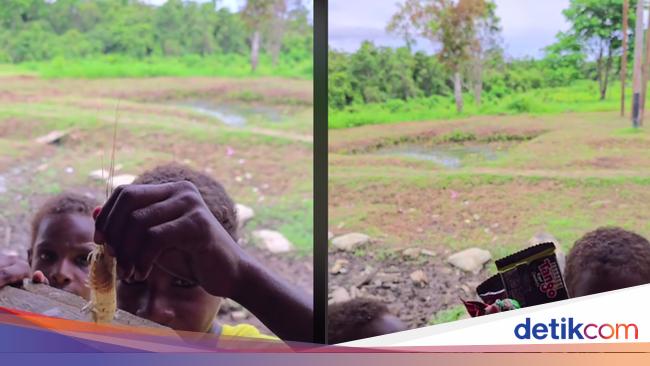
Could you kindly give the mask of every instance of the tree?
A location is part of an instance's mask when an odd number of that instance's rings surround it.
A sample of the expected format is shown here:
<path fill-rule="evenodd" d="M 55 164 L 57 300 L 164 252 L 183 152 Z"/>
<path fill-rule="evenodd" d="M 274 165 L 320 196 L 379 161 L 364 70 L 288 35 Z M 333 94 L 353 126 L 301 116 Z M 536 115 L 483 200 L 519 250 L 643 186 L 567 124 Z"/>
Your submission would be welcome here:
<path fill-rule="evenodd" d="M 621 67 L 620 73 L 621 83 L 621 99 L 620 112 L 622 118 L 625 113 L 625 93 L 627 73 L 627 57 L 628 25 L 629 4 L 628 0 L 624 0 L 623 6 L 622 27 L 623 27 L 622 34 L 622 44 Z"/>
<path fill-rule="evenodd" d="M 389 33 L 399 29 L 401 34 L 405 34 L 404 29 L 411 27 L 415 33 L 435 44 L 439 43 L 442 47 L 438 54 L 441 61 L 450 71 L 453 76 L 454 84 L 454 92 L 457 112 L 461 113 L 463 108 L 461 71 L 471 57 L 471 47 L 476 43 L 476 29 L 478 20 L 489 15 L 487 2 L 483 0 L 407 0 L 399 6 L 399 10 L 392 18 L 387 27 Z"/>
<path fill-rule="evenodd" d="M 596 75 L 599 85 L 600 100 L 605 100 L 614 58 L 620 51 L 623 37 L 621 29 L 623 0 L 571 0 L 569 7 L 563 11 L 564 16 L 571 25 L 571 29 L 564 36 L 573 37 L 580 46 L 583 53 L 596 61 Z"/>
<path fill-rule="evenodd" d="M 633 73 L 633 90 L 632 113 L 632 121 L 635 128 L 640 126 L 640 101 L 642 81 L 642 67 L 643 41 L 643 6 L 642 1 L 638 1 L 636 12 L 636 24 L 634 36 L 635 36 L 634 64 Z"/>
<path fill-rule="evenodd" d="M 261 32 L 266 28 L 273 18 L 273 11 L 276 0 L 247 0 L 241 13 L 242 19 L 247 26 L 251 34 L 250 40 L 251 50 L 251 68 L 253 72 L 256 70 L 259 62 L 259 55 L 261 40 Z"/>
<path fill-rule="evenodd" d="M 472 85 L 474 92 L 474 98 L 477 106 L 481 104 L 481 95 L 483 88 L 483 77 L 485 65 L 489 58 L 500 58 L 503 51 L 500 45 L 500 36 L 501 28 L 499 24 L 500 20 L 496 15 L 496 5 L 491 1 L 487 1 L 487 6 L 486 15 L 476 20 L 476 33 L 475 40 L 471 46 L 471 53 L 468 74 L 468 79 Z"/>

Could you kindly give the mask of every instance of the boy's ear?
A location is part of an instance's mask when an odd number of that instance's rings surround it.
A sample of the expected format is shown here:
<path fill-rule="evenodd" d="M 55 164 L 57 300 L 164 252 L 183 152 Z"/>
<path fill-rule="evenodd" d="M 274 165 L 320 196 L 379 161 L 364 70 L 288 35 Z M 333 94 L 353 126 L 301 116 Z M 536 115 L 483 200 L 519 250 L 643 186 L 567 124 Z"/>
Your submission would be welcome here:
<path fill-rule="evenodd" d="M 29 248 L 27 251 L 28 263 L 30 266 L 31 268 L 32 262 L 32 255 L 33 251 L 32 248 Z"/>

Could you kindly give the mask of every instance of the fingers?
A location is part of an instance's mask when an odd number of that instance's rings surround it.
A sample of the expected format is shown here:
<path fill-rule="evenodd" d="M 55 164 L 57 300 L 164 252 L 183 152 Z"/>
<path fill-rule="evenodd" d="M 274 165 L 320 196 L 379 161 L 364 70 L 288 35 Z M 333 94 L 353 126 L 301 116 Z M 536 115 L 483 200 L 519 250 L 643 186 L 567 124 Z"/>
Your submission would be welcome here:
<path fill-rule="evenodd" d="M 141 281 L 147 278 L 152 268 L 155 261 L 164 250 L 176 246 L 180 243 L 190 243 L 196 241 L 195 235 L 198 231 L 199 222 L 195 219 L 195 215 L 190 214 L 182 216 L 171 221 L 168 221 L 149 228 L 146 233 L 147 238 L 142 244 L 139 252 L 136 258 L 134 277 L 136 281 Z"/>
<path fill-rule="evenodd" d="M 30 274 L 30 270 L 29 266 L 27 262 L 17 257 L 8 257 L 13 259 L 8 260 L 11 261 L 0 268 L 0 287 L 17 283 L 21 281 L 25 278 L 29 278 Z"/>
<path fill-rule="evenodd" d="M 49 281 L 42 271 L 38 270 L 34 272 L 34 273 L 32 276 L 32 282 L 35 283 L 39 283 L 47 285 L 49 285 Z"/>
<path fill-rule="evenodd" d="M 131 212 L 138 209 L 169 198 L 178 188 L 178 182 L 153 185 L 133 185 L 121 186 L 116 189 L 101 210 L 97 216 L 95 224 L 96 228 L 94 240 L 98 244 L 104 244 L 110 241 L 115 241 L 122 232 Z"/>

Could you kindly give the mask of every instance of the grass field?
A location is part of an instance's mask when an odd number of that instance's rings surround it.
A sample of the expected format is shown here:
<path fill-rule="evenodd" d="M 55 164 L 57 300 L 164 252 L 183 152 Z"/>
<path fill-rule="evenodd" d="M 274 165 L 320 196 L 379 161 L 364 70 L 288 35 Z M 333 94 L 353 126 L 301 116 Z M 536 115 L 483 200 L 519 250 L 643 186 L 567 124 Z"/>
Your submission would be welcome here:
<path fill-rule="evenodd" d="M 598 100 L 598 84 L 587 80 L 577 82 L 570 86 L 564 87 L 535 89 L 525 92 L 514 92 L 508 95 L 498 97 L 484 92 L 481 105 L 477 107 L 471 94 L 464 95 L 465 106 L 462 115 L 456 112 L 453 96 L 446 97 L 436 96 L 425 98 L 412 99 L 406 102 L 401 100 L 391 100 L 385 103 L 354 105 L 341 110 L 329 110 L 329 128 L 333 129 L 354 127 L 372 124 L 384 124 L 411 121 L 425 121 L 459 119 L 480 115 L 492 115 L 496 116 L 526 114 L 541 115 L 581 112 L 594 112 L 617 111 L 620 105 L 620 83 L 613 83 L 609 88 L 606 100 L 602 101 Z M 626 91 L 626 95 L 631 96 L 631 90 Z"/>
<path fill-rule="evenodd" d="M 246 233 L 257 228 L 278 230 L 294 243 L 299 253 L 310 254 L 312 250 L 312 99 L 311 82 L 307 80 L 278 78 L 221 78 L 207 77 L 181 78 L 169 77 L 126 79 L 46 79 L 16 71 L 15 67 L 2 66 L 0 70 L 0 193 L 1 221 L 5 233 L 10 232 L 9 240 L 0 242 L 0 248 L 12 248 L 22 252 L 28 243 L 29 220 L 34 211 L 47 196 L 66 190 L 87 192 L 102 200 L 103 184 L 90 178 L 88 173 L 101 167 L 103 151 L 109 146 L 118 103 L 118 137 L 116 161 L 121 167 L 119 174 L 137 174 L 160 163 L 172 161 L 187 164 L 218 178 L 237 202 L 250 206 L 256 211 L 256 218 L 246 227 Z M 216 118 L 205 115 L 179 103 L 187 98 L 206 100 L 216 103 L 236 103 L 243 107 L 263 106 L 278 111 L 281 121 L 271 123 L 261 115 L 242 127 L 231 127 Z M 68 135 L 61 145 L 44 145 L 36 143 L 35 139 L 54 130 L 66 131 Z"/>
<path fill-rule="evenodd" d="M 346 129 L 330 130 L 330 170 L 329 185 L 331 230 L 336 234 L 353 231 L 365 232 L 377 239 L 378 245 L 391 248 L 424 247 L 441 251 L 453 251 L 475 246 L 489 249 L 496 258 L 527 246 L 528 239 L 538 232 L 545 231 L 557 237 L 566 251 L 583 233 L 603 225 L 618 225 L 650 237 L 650 154 L 650 133 L 645 129 L 631 130 L 629 119 L 619 117 L 617 112 L 569 113 L 538 116 L 525 115 L 476 117 L 447 121 L 401 123 L 393 125 L 377 125 Z M 426 151 L 446 152 L 477 147 L 494 152 L 494 156 L 485 157 L 478 153 L 460 156 L 458 167 L 446 167 L 438 161 L 427 159 Z M 407 154 L 409 149 L 417 151 L 420 155 Z"/>
<path fill-rule="evenodd" d="M 261 55 L 260 62 L 257 70 L 252 73 L 248 57 L 242 55 L 230 54 L 202 57 L 197 55 L 188 55 L 180 57 L 151 57 L 147 59 L 135 59 L 124 56 L 112 55 L 96 56 L 84 59 L 67 59 L 59 57 L 48 61 L 27 62 L 15 65 L 0 65 L 0 75 L 17 74 L 29 74 L 38 75 L 45 78 L 107 78 L 124 77 L 135 78 L 167 76 L 174 77 L 208 76 L 213 77 L 245 78 L 258 77 L 277 77 L 307 79 L 312 79 L 313 75 L 312 59 L 296 60 L 280 58 L 277 66 L 273 66 L 269 56 Z"/>

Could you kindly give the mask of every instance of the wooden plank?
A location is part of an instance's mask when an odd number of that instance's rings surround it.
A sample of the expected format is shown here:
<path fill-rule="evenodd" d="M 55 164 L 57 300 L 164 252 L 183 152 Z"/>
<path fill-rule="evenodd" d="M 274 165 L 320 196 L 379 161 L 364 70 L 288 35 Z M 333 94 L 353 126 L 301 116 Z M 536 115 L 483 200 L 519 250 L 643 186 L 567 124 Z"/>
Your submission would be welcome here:
<path fill-rule="evenodd" d="M 87 302 L 82 298 L 76 295 L 46 285 L 40 284 L 25 283 L 23 289 L 7 286 L 0 288 L 0 306 L 13 309 L 71 320 L 86 321 L 92 321 L 90 312 L 82 310 Z M 142 327 L 146 327 L 164 329 L 168 328 L 148 320 L 118 309 L 112 324 Z"/>

